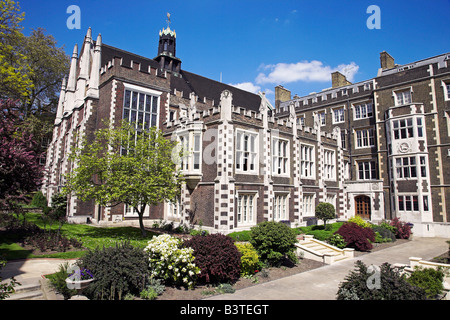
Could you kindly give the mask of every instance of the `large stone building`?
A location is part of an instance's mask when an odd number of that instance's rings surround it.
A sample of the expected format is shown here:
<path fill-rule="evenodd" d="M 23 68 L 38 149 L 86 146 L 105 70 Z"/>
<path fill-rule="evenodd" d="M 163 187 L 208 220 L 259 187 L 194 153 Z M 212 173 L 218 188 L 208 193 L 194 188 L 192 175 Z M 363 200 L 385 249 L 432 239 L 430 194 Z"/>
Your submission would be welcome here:
<path fill-rule="evenodd" d="M 153 60 L 104 44 L 99 34 L 95 42 L 89 28 L 79 54 L 75 45 L 68 79 L 63 81 L 52 141 L 47 153 L 47 174 L 42 188 L 48 199 L 64 185 L 64 176 L 75 164 L 68 162 L 68 153 L 79 140 L 77 136 L 92 137 L 94 131 L 102 127 L 104 118 L 117 125 L 122 119 L 160 128 L 169 139 L 176 139 L 188 154 L 178 165 L 187 180 L 177 201 L 148 207 L 144 217 L 148 223 L 162 219 L 179 223 L 195 222 L 212 231 L 225 233 L 246 229 L 265 220 L 287 221 L 291 226 L 304 225 L 313 220 L 315 206 L 321 202 L 330 202 L 335 206 L 338 218 L 344 220 L 357 215 L 374 222 L 395 217 L 414 223 L 414 232 L 425 235 L 450 236 L 450 180 L 449 168 L 450 144 L 450 55 L 446 54 L 398 67 L 387 53 L 381 53 L 381 68 L 375 78 L 359 83 L 351 84 L 339 72 L 331 74 L 333 87 L 305 97 L 292 97 L 288 90 L 280 86 L 276 87 L 275 107 L 270 103 L 263 93 L 255 94 L 182 70 L 181 61 L 176 55 L 176 33 L 168 27 L 159 32 L 158 54 Z M 68 215 L 70 221 L 112 221 L 135 220 L 138 215 L 125 205 L 101 207 L 93 202 L 81 202 L 74 196 L 69 198 Z"/>

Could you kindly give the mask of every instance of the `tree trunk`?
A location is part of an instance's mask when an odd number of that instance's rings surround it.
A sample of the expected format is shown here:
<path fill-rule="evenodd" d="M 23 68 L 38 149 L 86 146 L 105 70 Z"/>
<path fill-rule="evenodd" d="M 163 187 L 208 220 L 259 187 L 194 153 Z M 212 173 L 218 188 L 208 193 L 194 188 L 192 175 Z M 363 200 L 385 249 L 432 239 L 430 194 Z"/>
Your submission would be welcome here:
<path fill-rule="evenodd" d="M 147 234 L 143 223 L 143 216 L 145 209 L 146 206 L 145 205 L 140 207 L 142 208 L 139 211 L 139 208 L 135 208 L 135 209 L 138 213 L 139 220 L 139 224 L 142 236 L 142 237 L 146 237 Z"/>

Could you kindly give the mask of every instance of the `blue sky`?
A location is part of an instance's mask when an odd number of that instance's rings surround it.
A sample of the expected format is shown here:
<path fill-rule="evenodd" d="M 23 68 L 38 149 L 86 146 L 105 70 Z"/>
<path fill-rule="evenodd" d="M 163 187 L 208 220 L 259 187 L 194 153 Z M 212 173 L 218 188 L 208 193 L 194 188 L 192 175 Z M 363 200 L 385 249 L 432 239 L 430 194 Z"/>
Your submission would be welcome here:
<path fill-rule="evenodd" d="M 352 0 L 343 1 L 319 0 L 239 0 L 220 1 L 180 0 L 163 1 L 145 0 L 58 0 L 21 0 L 20 5 L 25 14 L 24 33 L 28 35 L 31 29 L 42 27 L 58 41 L 58 46 L 64 46 L 66 53 L 71 54 L 75 43 L 81 44 L 88 28 L 92 28 L 94 39 L 100 32 L 104 43 L 153 59 L 157 53 L 158 31 L 167 26 L 167 11 L 171 14 L 171 28 L 177 32 L 177 55 L 182 61 L 182 69 L 213 79 L 232 84 L 251 90 L 264 90 L 272 101 L 274 87 L 280 84 L 295 94 L 302 96 L 331 86 L 331 72 L 338 70 L 346 74 L 351 82 L 363 81 L 375 76 L 380 65 L 379 53 L 385 50 L 393 56 L 397 64 L 404 64 L 444 53 L 450 52 L 450 0 L 410 1 Z M 81 29 L 69 29 L 66 23 L 71 14 L 66 12 L 69 5 L 76 5 L 80 7 Z M 380 8 L 380 29 L 369 29 L 366 23 L 373 13 L 366 10 L 371 4 Z"/>

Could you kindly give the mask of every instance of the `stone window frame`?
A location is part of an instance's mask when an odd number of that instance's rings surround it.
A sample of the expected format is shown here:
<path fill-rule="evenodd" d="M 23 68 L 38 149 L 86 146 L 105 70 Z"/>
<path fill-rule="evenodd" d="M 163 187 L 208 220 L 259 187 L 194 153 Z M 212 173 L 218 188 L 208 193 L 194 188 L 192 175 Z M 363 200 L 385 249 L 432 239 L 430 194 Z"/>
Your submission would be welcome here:
<path fill-rule="evenodd" d="M 323 179 L 329 181 L 336 181 L 336 151 L 332 149 L 323 148 Z"/>
<path fill-rule="evenodd" d="M 345 105 L 339 105 L 341 106 L 333 107 L 331 108 L 332 112 L 332 124 L 346 123 L 345 122 L 345 113 L 346 109 Z M 342 110 L 342 114 L 340 114 L 339 113 L 338 118 L 340 120 L 336 121 L 336 111 L 339 111 Z M 340 119 L 343 118 L 342 120 Z"/>
<path fill-rule="evenodd" d="M 370 98 L 369 100 L 364 100 L 352 103 L 353 119 L 355 121 L 366 119 L 370 119 L 370 118 L 374 117 L 375 112 L 374 111 L 374 106 L 373 102 Z M 370 112 L 368 111 L 369 107 L 369 105 L 371 110 Z M 362 107 L 363 105 L 364 107 L 363 109 Z M 364 112 L 362 112 L 364 108 Z"/>
<path fill-rule="evenodd" d="M 317 195 L 316 193 L 312 193 L 304 192 L 302 196 L 302 202 L 303 206 L 302 207 L 302 216 L 306 216 L 306 217 L 310 216 L 314 216 L 315 214 L 314 210 L 315 206 L 315 200 Z M 310 200 L 306 201 L 305 202 L 305 198 L 310 198 Z M 310 208 L 310 210 L 305 210 L 308 208 Z"/>
<path fill-rule="evenodd" d="M 397 205 L 398 211 L 405 212 L 420 212 L 420 204 L 419 200 L 420 196 L 417 194 L 398 194 L 396 198 Z M 408 204 L 409 202 L 410 209 L 408 209 Z M 413 199 L 416 198 L 416 200 Z"/>
<path fill-rule="evenodd" d="M 289 206 L 290 192 L 282 191 L 275 191 L 274 193 L 273 206 L 273 217 L 274 221 L 285 221 L 289 220 Z M 278 205 L 278 209 L 282 208 L 279 206 L 283 206 L 283 212 L 281 212 L 281 210 L 276 210 Z M 282 202 L 281 204 L 280 202 L 280 197 Z"/>
<path fill-rule="evenodd" d="M 183 154 L 180 158 L 178 165 L 181 166 L 180 170 L 184 173 L 193 173 L 193 172 L 197 173 L 202 172 L 202 132 L 198 130 L 184 130 L 176 133 L 179 144 L 180 151 L 183 151 Z M 198 144 L 196 144 L 196 139 L 197 137 Z M 196 164 L 198 165 L 198 168 L 195 168 Z M 182 150 L 186 148 L 186 152 Z M 195 162 L 197 158 L 198 162 Z M 198 146 L 198 148 L 195 147 Z"/>
<path fill-rule="evenodd" d="M 443 89 L 444 99 L 444 101 L 450 101 L 450 79 L 443 79 L 445 80 L 441 80 L 441 85 Z"/>
<path fill-rule="evenodd" d="M 363 181 L 376 180 L 378 175 L 377 174 L 377 170 L 378 168 L 376 160 L 370 159 L 362 159 L 356 161 L 357 179 L 359 181 Z M 369 173 L 369 177 L 368 178 L 366 174 L 367 172 Z M 363 178 L 361 178 L 361 177 L 361 172 L 363 176 Z M 366 165 L 366 164 L 368 164 L 368 169 Z M 361 164 L 362 166 L 362 172 L 361 169 Z"/>
<path fill-rule="evenodd" d="M 171 201 L 167 201 L 165 202 L 166 206 L 166 217 L 168 220 L 172 220 L 181 219 L 182 217 L 182 210 L 181 197 L 179 196 L 177 196 L 175 200 L 175 202 Z M 177 213 L 175 215 L 174 213 L 174 209 L 175 209 Z"/>
<path fill-rule="evenodd" d="M 413 103 L 413 94 L 414 92 L 412 86 L 408 86 L 410 87 L 405 87 L 397 89 L 392 91 L 393 99 L 394 97 L 394 102 L 395 106 L 399 106 L 411 104 Z M 409 92 L 409 97 L 410 101 L 409 102 L 405 102 L 405 98 L 402 94 L 402 99 L 400 102 L 398 95 L 400 93 L 406 93 L 404 92 Z"/>
<path fill-rule="evenodd" d="M 316 177 L 316 163 L 315 146 L 310 144 L 300 143 L 300 161 L 301 167 L 300 165 L 301 175 L 300 173 L 301 178 L 306 179 L 315 179 Z M 304 158 L 304 153 L 302 147 L 304 147 L 312 150 L 308 152 L 309 156 Z M 304 174 L 305 170 L 303 169 L 304 167 L 304 163 L 308 164 L 309 174 L 307 175 Z"/>
<path fill-rule="evenodd" d="M 281 176 L 285 176 L 289 177 L 290 175 L 290 141 L 287 139 L 282 138 L 278 136 L 274 137 L 272 137 L 271 151 L 272 167 L 272 174 L 274 175 Z M 285 153 L 284 155 L 280 155 L 279 150 L 279 142 L 286 143 L 285 149 Z M 285 172 L 279 172 L 280 170 L 280 166 L 276 164 L 278 163 L 279 165 L 279 160 L 280 158 L 285 160 L 284 161 Z M 278 154 L 276 156 L 274 153 L 275 150 L 278 150 Z M 276 159 L 278 161 L 275 161 L 275 157 Z"/>
<path fill-rule="evenodd" d="M 236 222 L 238 227 L 243 227 L 256 225 L 257 216 L 257 200 L 259 196 L 258 191 L 254 190 L 237 190 L 235 195 L 236 199 Z M 242 212 L 243 207 L 245 199 L 246 203 L 245 208 L 246 212 Z M 246 217 L 246 219 L 242 218 Z"/>
<path fill-rule="evenodd" d="M 259 136 L 258 132 L 241 129 L 237 127 L 236 131 L 235 154 L 235 172 L 239 174 L 250 174 L 257 175 L 259 168 L 259 160 L 258 156 L 259 152 Z M 244 153 L 248 153 L 248 159 L 254 159 L 248 163 L 248 164 L 247 170 L 244 170 Z M 244 146 L 245 136 L 249 136 L 250 138 L 247 143 L 247 146 L 250 145 L 250 150 L 245 150 Z M 251 137 L 253 137 L 253 151 L 251 148 Z M 240 134 L 242 138 L 242 141 L 238 141 L 238 134 Z M 248 168 L 253 164 L 253 169 Z M 240 157 L 238 157 L 238 153 L 241 153 Z M 239 148 L 237 147 L 239 142 Z"/>
<path fill-rule="evenodd" d="M 365 127 L 367 128 L 362 128 L 354 129 L 355 147 L 355 149 L 371 148 L 375 146 L 375 138 L 374 133 L 375 135 L 375 129 L 372 127 Z M 358 135 L 358 132 L 361 132 L 361 136 L 359 139 Z M 361 141 L 361 145 L 357 144 L 360 139 Z M 366 139 L 367 141 L 367 145 L 363 144 Z M 364 132 L 367 132 L 366 136 L 364 136 Z M 372 144 L 370 143 L 373 142 Z"/>

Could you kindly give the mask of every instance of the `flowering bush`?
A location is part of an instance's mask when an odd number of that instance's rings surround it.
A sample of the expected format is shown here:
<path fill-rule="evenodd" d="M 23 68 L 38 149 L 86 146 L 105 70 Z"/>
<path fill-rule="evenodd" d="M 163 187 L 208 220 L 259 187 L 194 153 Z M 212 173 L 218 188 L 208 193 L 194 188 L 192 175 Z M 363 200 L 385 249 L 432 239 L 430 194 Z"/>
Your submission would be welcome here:
<path fill-rule="evenodd" d="M 344 239 L 347 244 L 347 247 L 354 248 L 359 251 L 367 251 L 371 250 L 373 246 L 372 246 L 371 242 L 375 242 L 375 232 L 370 228 L 364 228 L 352 222 L 348 222 L 343 224 L 336 233 L 341 235 Z"/>
<path fill-rule="evenodd" d="M 200 269 L 194 263 L 193 248 L 181 248 L 181 240 L 166 234 L 157 237 L 153 237 L 148 243 L 148 245 L 144 250 L 149 254 L 149 265 L 151 276 L 157 278 L 180 285 L 191 288 L 193 288 L 198 274 L 200 273 Z"/>
<path fill-rule="evenodd" d="M 78 281 L 79 280 L 89 280 L 94 278 L 94 277 L 92 273 L 89 269 L 83 268 L 78 270 L 77 270 L 68 276 L 70 278 Z"/>
<path fill-rule="evenodd" d="M 411 232 L 412 225 L 413 224 L 401 222 L 396 216 L 391 222 L 391 226 L 395 227 L 395 234 L 396 238 L 403 239 L 409 239 Z"/>
<path fill-rule="evenodd" d="M 242 254 L 241 259 L 241 274 L 245 276 L 246 275 L 252 275 L 257 272 L 260 265 L 259 258 L 257 252 L 253 246 L 249 243 L 235 243 L 236 246 L 241 254 Z"/>

